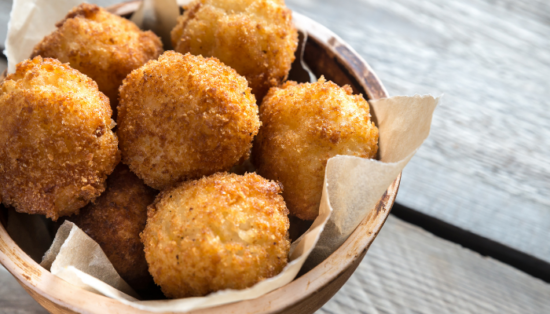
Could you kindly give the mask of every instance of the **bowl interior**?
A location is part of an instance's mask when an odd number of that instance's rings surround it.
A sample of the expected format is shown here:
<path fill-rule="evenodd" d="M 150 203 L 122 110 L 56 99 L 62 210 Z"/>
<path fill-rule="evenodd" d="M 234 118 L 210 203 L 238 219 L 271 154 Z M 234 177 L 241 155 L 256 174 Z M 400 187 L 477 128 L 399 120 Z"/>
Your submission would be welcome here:
<path fill-rule="evenodd" d="M 298 278 L 289 284 L 259 298 L 191 312 L 194 313 L 312 313 L 332 297 L 351 275 L 360 262 L 385 221 L 394 202 L 400 180 L 400 175 L 391 185 L 375 207 L 340 248 L 323 262 L 307 272 L 301 272 Z M 115 312 L 120 313 L 146 313 L 109 298 L 74 287 L 45 270 L 27 254 L 21 248 L 6 232 L 7 209 L 1 208 L 0 216 L 0 261 L 38 302 L 51 312 L 62 313 L 84 312 L 97 313 Z M 328 29 L 304 16 L 293 12 L 294 19 L 308 34 L 304 49 L 304 60 L 317 77 L 324 75 L 326 79 L 341 85 L 350 85 L 355 93 L 361 93 L 367 100 L 388 97 L 385 89 L 374 73 L 355 51 Z M 137 9 L 140 1 L 132 1 L 107 8 L 113 13 L 128 17 Z M 311 223 L 295 219 L 291 222 L 297 227 L 297 235 L 306 230 Z M 291 78 L 300 81 L 307 80 L 303 75 L 291 73 Z M 376 123 L 376 113 L 373 111 L 373 119 Z"/>

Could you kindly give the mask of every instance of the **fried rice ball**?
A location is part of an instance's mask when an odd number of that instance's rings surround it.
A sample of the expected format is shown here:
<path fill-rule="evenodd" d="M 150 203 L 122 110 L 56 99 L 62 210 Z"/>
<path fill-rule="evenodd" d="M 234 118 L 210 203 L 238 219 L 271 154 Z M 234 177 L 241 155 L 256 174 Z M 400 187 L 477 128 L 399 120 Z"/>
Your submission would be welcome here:
<path fill-rule="evenodd" d="M 317 217 L 321 198 L 325 169 L 328 159 L 337 155 L 349 155 L 367 158 L 374 158 L 378 149 L 378 129 L 370 120 L 369 105 L 361 95 L 352 95 L 352 89 L 348 86 L 341 87 L 321 77 L 317 83 L 298 84 L 294 82 L 288 82 L 280 88 L 272 88 L 264 100 L 260 109 L 260 118 L 263 125 L 256 139 L 253 147 L 252 160 L 259 174 L 269 179 L 280 181 L 284 187 L 283 196 L 292 215 L 304 220 L 312 220 Z"/>
<path fill-rule="evenodd" d="M 144 66 L 133 71 L 125 80 L 120 89 L 120 100 L 118 126 L 123 162 L 147 184 L 155 189 L 162 190 L 184 180 L 193 179 L 220 171 L 226 171 L 236 164 L 248 159 L 253 138 L 257 133 L 260 125 L 255 98 L 248 87 L 246 79 L 214 58 L 207 58 L 168 51 L 161 56 L 158 61 L 151 61 Z"/>
<path fill-rule="evenodd" d="M 111 130 L 115 124 L 111 117 L 112 112 L 107 97 L 98 90 L 97 84 L 88 77 L 55 59 L 37 57 L 18 64 L 15 73 L 8 76 L 0 87 L 0 197 L 5 205 L 13 206 L 18 212 L 44 215 L 56 221 L 59 216 L 71 215 L 100 195 L 105 190 L 105 181 L 120 160 L 117 137 Z"/>
<path fill-rule="evenodd" d="M 132 71 L 152 59 L 156 59 L 163 52 L 161 40 L 151 31 L 141 31 L 133 22 L 110 13 L 95 5 L 84 3 L 72 9 L 67 15 L 65 19 L 56 24 L 57 30 L 43 39 L 40 43 L 35 46 L 32 56 L 38 56 L 55 58 L 65 63 L 87 75 L 97 82 L 100 90 L 109 97 L 112 108 L 116 115 L 116 109 L 118 102 L 118 89 L 125 77 Z"/>
<path fill-rule="evenodd" d="M 145 227 L 147 218 L 147 206 L 153 203 L 157 192 L 146 185 L 123 164 L 119 164 L 108 178 L 106 191 L 99 197 L 95 203 L 89 205 L 82 209 L 79 215 L 68 218 L 99 244 L 121 277 L 136 290 L 143 290 L 153 283 L 152 278 L 148 271 L 148 266 L 145 259 L 144 248 L 139 235 Z"/>
<path fill-rule="evenodd" d="M 145 247 L 145 254 L 151 275 L 168 298 L 180 298 L 194 296 L 203 296 L 222 289 L 245 289 L 264 279 L 272 277 L 280 273 L 287 263 L 290 246 L 288 235 L 289 222 L 288 211 L 282 198 L 280 185 L 252 173 L 243 176 L 225 173 L 218 173 L 198 180 L 185 182 L 171 189 L 162 192 L 148 209 L 147 225 L 141 236 Z"/>
<path fill-rule="evenodd" d="M 212 56 L 235 69 L 238 73 L 246 77 L 255 96 L 260 102 L 270 87 L 280 85 L 287 77 L 295 57 L 294 53 L 298 43 L 298 34 L 292 23 L 291 11 L 286 7 L 283 0 L 196 0 L 187 6 L 183 15 L 179 18 L 177 26 L 173 30 L 171 35 L 173 45 L 176 51 L 209 57 Z"/>

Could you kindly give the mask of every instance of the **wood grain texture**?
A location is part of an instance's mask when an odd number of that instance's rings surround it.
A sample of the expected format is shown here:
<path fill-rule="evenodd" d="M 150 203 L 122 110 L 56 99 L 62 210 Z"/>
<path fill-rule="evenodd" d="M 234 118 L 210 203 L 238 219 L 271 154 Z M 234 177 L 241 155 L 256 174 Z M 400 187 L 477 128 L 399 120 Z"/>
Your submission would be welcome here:
<path fill-rule="evenodd" d="M 550 303 L 547 297 L 550 293 L 549 285 L 496 261 L 488 259 L 454 244 L 441 240 L 418 228 L 390 216 L 385 226 L 369 250 L 366 257 L 344 287 L 334 297 L 317 312 L 318 314 L 361 313 L 546 313 L 550 311 Z M 0 267 L 0 314 L 38 314 L 46 313 L 19 285 L 15 279 Z"/>
<path fill-rule="evenodd" d="M 317 314 L 362 313 L 500 313 L 550 313 L 550 285 L 499 262 L 485 257 L 444 240 L 437 238 L 421 229 L 390 216 L 381 232 L 369 250 L 366 257 L 346 284 Z"/>
<path fill-rule="evenodd" d="M 9 272 L 0 264 L 0 314 L 44 314 L 48 312 L 40 306 L 21 286 Z"/>
<path fill-rule="evenodd" d="M 402 0 L 287 0 L 291 8 L 323 24 L 343 38 L 373 67 L 392 95 L 422 93 L 445 94 L 434 118 L 431 136 L 405 170 L 398 202 L 404 205 L 550 262 L 550 247 L 546 240 L 550 223 L 550 112 L 545 107 L 550 95 L 550 17 L 550 2 L 543 0 L 516 1 L 510 0 L 469 0 L 461 1 L 427 0 L 412 1 Z M 0 0 L 0 40 L 5 37 L 10 1 Z M 106 5 L 118 2 L 110 0 L 95 0 L 98 4 Z"/>
<path fill-rule="evenodd" d="M 461 1 L 427 0 L 410 1 L 406 0 L 305 0 L 286 0 L 290 7 L 330 28 L 354 48 L 369 63 L 385 85 L 390 95 L 428 93 L 445 95 L 435 114 L 431 135 L 405 170 L 397 201 L 406 206 L 550 262 L 550 246 L 547 239 L 550 227 L 550 111 L 547 104 L 550 94 L 550 2 L 543 0 L 518 1 L 508 0 L 467 0 Z"/>
<path fill-rule="evenodd" d="M 243 301 L 192 311 L 197 314 L 220 313 L 248 313 L 252 314 L 269 313 L 312 313 L 329 300 L 342 286 L 360 263 L 388 216 L 395 199 L 401 178 L 399 174 L 375 206 L 340 247 L 322 262 L 313 268 L 286 285 L 252 300 Z M 148 313 L 112 299 L 77 288 L 45 270 L 21 250 L 0 224 L 0 261 L 30 295 L 49 311 L 53 313 Z M 293 18 L 309 33 L 309 39 L 316 42 L 309 50 L 323 50 L 328 57 L 310 59 L 310 65 L 315 69 L 338 75 L 326 76 L 339 85 L 355 81 L 357 90 L 370 96 L 377 95 L 386 96 L 385 90 L 367 64 L 346 44 L 329 30 L 314 21 L 296 13 Z M 108 8 L 114 12 L 129 12 L 124 7 L 136 8 L 135 1 Z M 316 76 L 323 74 L 315 72 Z"/>
<path fill-rule="evenodd" d="M 550 38 L 550 4 L 543 0 L 517 2 L 512 0 L 484 1 L 467 0 L 463 1 L 347 0 L 286 0 L 290 7 L 327 26 L 354 47 L 374 69 L 392 95 L 418 93 L 446 94 L 436 113 L 431 137 L 405 170 L 398 201 L 406 205 L 546 260 L 550 260 L 550 248 L 546 240 L 550 224 L 549 185 L 550 117 L 545 105 L 550 95 Z M 472 253 L 455 246 L 456 253 L 440 253 L 453 246 L 447 242 L 432 248 L 422 244 L 428 240 L 418 235 L 413 239 L 399 237 L 404 228 L 396 228 L 393 218 L 386 225 L 363 262 L 347 284 L 319 313 L 435 313 L 456 312 L 493 313 L 498 308 L 505 312 L 517 312 L 516 304 L 530 303 L 540 307 L 525 307 L 533 312 L 548 312 L 547 304 L 537 291 L 547 291 L 538 281 L 493 261 L 486 268 L 479 268 L 487 260 L 477 256 L 472 261 L 460 262 L 456 259 L 468 260 Z M 11 1 L 0 0 L 0 38 L 3 43 L 8 13 L 5 9 Z M 379 265 L 386 260 L 396 266 L 389 271 Z M 509 287 L 508 292 L 496 288 L 493 281 Z M 475 278 L 477 290 L 468 290 Z M 117 2 L 105 0 L 105 5 Z"/>

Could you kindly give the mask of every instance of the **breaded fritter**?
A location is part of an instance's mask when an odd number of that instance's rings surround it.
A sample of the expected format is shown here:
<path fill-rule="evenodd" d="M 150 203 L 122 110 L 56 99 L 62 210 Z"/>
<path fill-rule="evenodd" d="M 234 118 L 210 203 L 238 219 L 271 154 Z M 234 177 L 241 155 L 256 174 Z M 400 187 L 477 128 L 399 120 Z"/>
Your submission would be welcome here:
<path fill-rule="evenodd" d="M 55 59 L 37 57 L 18 64 L 15 73 L 8 76 L 0 87 L 0 193 L 4 204 L 15 207 L 18 212 L 33 214 L 42 214 L 54 220 L 61 216 L 73 214 L 104 191 L 106 178 L 113 170 L 120 159 L 117 136 L 111 130 L 115 124 L 111 117 L 112 112 L 107 97 L 98 90 L 97 84 L 88 77 Z"/>
<path fill-rule="evenodd" d="M 128 20 L 110 13 L 95 5 L 84 3 L 72 9 L 67 15 L 65 19 L 56 24 L 58 29 L 43 39 L 40 43 L 35 46 L 32 56 L 38 56 L 55 58 L 82 72 L 97 82 L 100 90 L 109 97 L 116 118 L 116 109 L 118 102 L 118 89 L 125 77 L 133 70 L 141 66 L 151 59 L 155 59 L 163 52 L 161 40 L 151 31 L 141 31 L 135 24 Z"/>
<path fill-rule="evenodd" d="M 246 79 L 214 58 L 206 58 L 168 51 L 161 56 L 158 61 L 151 61 L 142 67 L 133 71 L 125 80 L 120 89 L 120 99 L 118 129 L 123 162 L 150 186 L 160 191 L 183 180 L 199 178 L 216 172 L 229 170 L 235 164 L 248 158 L 253 138 L 257 133 L 260 125 L 257 106 L 248 86 Z"/>
<path fill-rule="evenodd" d="M 141 236 L 145 247 L 145 253 L 151 275 L 167 297 L 176 298 L 205 295 L 215 291 L 226 289 L 245 289 L 264 279 L 272 277 L 280 273 L 287 263 L 290 244 L 288 236 L 289 220 L 279 184 L 265 179 L 255 174 L 240 175 L 224 173 L 219 173 L 198 180 L 185 182 L 174 188 L 162 192 L 148 210 L 147 225 Z"/>
<path fill-rule="evenodd" d="M 172 42 L 176 51 L 209 57 L 216 57 L 225 64 L 232 67 L 240 74 L 246 77 L 255 96 L 260 102 L 270 87 L 280 85 L 288 76 L 298 41 L 297 31 L 292 24 L 291 12 L 285 5 L 283 0 L 196 0 L 187 6 L 183 15 L 179 18 L 177 26 L 172 31 Z"/>
<path fill-rule="evenodd" d="M 259 174 L 269 179 L 280 181 L 284 187 L 283 195 L 291 214 L 305 220 L 312 220 L 317 217 L 319 208 L 326 164 L 329 158 L 338 155 L 349 155 L 367 158 L 374 158 L 378 149 L 378 130 L 370 120 L 369 105 L 361 95 L 352 95 L 352 89 L 348 86 L 341 87 L 321 77 L 317 83 L 298 84 L 294 82 L 288 82 L 280 88 L 272 88 L 264 100 L 260 108 L 260 119 L 263 125 L 253 145 L 252 160 Z"/>
<path fill-rule="evenodd" d="M 143 290 L 153 283 L 152 278 L 148 271 L 148 266 L 145 259 L 144 248 L 139 236 L 145 227 L 147 218 L 147 206 L 153 203 L 157 192 L 146 185 L 123 164 L 119 164 L 108 178 L 106 191 L 98 198 L 96 202 L 87 206 L 81 210 L 79 215 L 69 217 L 68 220 L 73 222 L 99 244 L 121 277 L 136 290 Z"/>

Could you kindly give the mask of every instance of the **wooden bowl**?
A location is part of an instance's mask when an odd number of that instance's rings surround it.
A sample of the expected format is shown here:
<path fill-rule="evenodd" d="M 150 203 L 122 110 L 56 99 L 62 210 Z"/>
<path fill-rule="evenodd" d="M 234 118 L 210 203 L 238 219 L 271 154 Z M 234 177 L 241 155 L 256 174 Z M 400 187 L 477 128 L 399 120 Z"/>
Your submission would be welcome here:
<path fill-rule="evenodd" d="M 195 314 L 234 313 L 244 314 L 273 313 L 313 313 L 331 298 L 344 284 L 355 270 L 383 225 L 395 200 L 401 177 L 400 174 L 387 190 L 376 206 L 351 235 L 344 244 L 323 262 L 285 286 L 256 299 L 238 302 L 189 312 Z M 53 275 L 38 264 L 19 248 L 0 223 L 0 261 L 34 299 L 52 313 L 152 313 L 139 310 L 109 298 L 80 289 Z M 305 48 L 304 59 L 314 73 L 318 76 L 322 75 L 340 85 L 349 84 L 356 93 L 361 93 L 368 99 L 385 98 L 387 94 L 382 84 L 367 64 L 354 50 L 328 29 L 304 16 L 294 12 L 294 17 L 309 33 Z M 139 0 L 108 7 L 108 11 L 127 17 L 139 7 Z"/>

